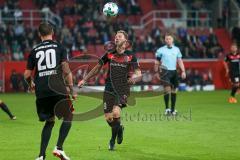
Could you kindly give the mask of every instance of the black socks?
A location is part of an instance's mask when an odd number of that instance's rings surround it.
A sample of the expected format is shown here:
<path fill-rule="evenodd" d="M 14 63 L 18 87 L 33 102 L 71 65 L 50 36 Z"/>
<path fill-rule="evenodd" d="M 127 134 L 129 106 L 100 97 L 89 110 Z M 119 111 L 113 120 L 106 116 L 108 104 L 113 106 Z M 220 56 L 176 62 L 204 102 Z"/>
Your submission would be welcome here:
<path fill-rule="evenodd" d="M 166 109 L 170 108 L 169 107 L 169 98 L 170 94 L 168 93 L 164 95 L 164 100 Z"/>
<path fill-rule="evenodd" d="M 69 132 L 72 125 L 72 122 L 70 121 L 63 121 L 61 127 L 60 126 L 59 136 L 57 144 L 57 149 L 62 150 L 63 150 L 63 147 L 62 147 L 65 140 Z"/>
<path fill-rule="evenodd" d="M 176 97 L 176 93 L 171 93 L 171 111 L 174 112 L 175 111 Z"/>
<path fill-rule="evenodd" d="M 235 95 L 237 91 L 238 87 L 234 87 L 236 86 L 232 87 L 231 96 L 234 97 L 235 97 Z"/>
<path fill-rule="evenodd" d="M 6 113 L 7 113 L 10 118 L 13 118 L 14 117 L 10 111 L 5 103 L 1 103 L 0 106 L 1 109 Z"/>
<path fill-rule="evenodd" d="M 112 134 L 111 141 L 114 141 L 114 143 L 119 129 L 120 128 L 120 124 L 121 124 L 120 118 L 113 118 L 113 121 L 111 122 L 107 121 L 107 122 L 112 129 Z"/>
<path fill-rule="evenodd" d="M 171 111 L 173 112 L 175 110 L 176 98 L 176 93 L 171 93 Z M 170 108 L 169 107 L 169 101 L 170 93 L 168 93 L 164 95 L 164 100 L 166 109 Z"/>
<path fill-rule="evenodd" d="M 42 156 L 46 157 L 45 156 L 45 153 L 50 139 L 52 130 L 53 127 L 55 122 L 53 121 L 46 121 L 45 126 L 43 128 L 41 138 L 41 147 L 39 157 Z"/>

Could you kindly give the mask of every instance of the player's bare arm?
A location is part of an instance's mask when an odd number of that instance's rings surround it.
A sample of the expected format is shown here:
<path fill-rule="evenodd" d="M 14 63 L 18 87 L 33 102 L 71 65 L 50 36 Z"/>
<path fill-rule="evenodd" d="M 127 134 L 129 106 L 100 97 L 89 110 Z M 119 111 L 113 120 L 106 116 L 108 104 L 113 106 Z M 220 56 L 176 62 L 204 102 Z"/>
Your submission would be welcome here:
<path fill-rule="evenodd" d="M 158 77 L 156 78 L 160 80 L 160 77 L 159 72 L 161 72 L 161 67 L 160 69 L 161 62 L 158 60 L 153 61 L 155 62 L 154 66 L 155 76 Z"/>
<path fill-rule="evenodd" d="M 99 73 L 102 67 L 102 65 L 101 64 L 97 64 L 83 79 L 84 80 L 82 80 L 78 83 L 78 87 L 82 87 L 89 79 L 93 77 Z"/>
<path fill-rule="evenodd" d="M 128 84 L 134 84 L 140 81 L 141 81 L 142 77 L 142 74 L 140 69 L 136 69 L 134 72 L 134 73 L 131 78 L 128 79 Z"/>
<path fill-rule="evenodd" d="M 35 85 L 32 79 L 32 75 L 31 77 L 32 73 L 32 70 L 25 70 L 24 75 L 24 77 L 29 87 L 29 91 L 32 91 L 30 92 L 34 91 Z"/>
<path fill-rule="evenodd" d="M 184 66 L 183 61 L 180 57 L 177 61 L 179 66 L 181 70 L 181 75 L 182 79 L 185 79 L 186 77 L 185 67 Z"/>
<path fill-rule="evenodd" d="M 156 60 L 155 59 L 154 67 L 154 71 L 157 72 L 159 71 L 160 61 Z"/>
<path fill-rule="evenodd" d="M 62 62 L 61 64 L 64 77 L 65 77 L 65 81 L 67 85 L 67 86 L 69 89 L 71 95 L 73 99 L 76 99 L 77 98 L 77 94 L 78 93 L 74 92 L 73 87 L 73 78 L 71 70 L 70 70 L 68 62 Z"/>
<path fill-rule="evenodd" d="M 226 73 L 225 77 L 226 76 L 228 76 L 229 72 L 229 68 L 227 62 L 224 62 L 224 66 Z"/>

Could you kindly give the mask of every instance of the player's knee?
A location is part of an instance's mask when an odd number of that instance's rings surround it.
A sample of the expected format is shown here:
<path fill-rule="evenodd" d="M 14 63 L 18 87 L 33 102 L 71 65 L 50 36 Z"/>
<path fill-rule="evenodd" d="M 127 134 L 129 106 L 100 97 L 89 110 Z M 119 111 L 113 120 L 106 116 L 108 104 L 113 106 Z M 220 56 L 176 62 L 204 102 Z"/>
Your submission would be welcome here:
<path fill-rule="evenodd" d="M 63 117 L 63 121 L 66 122 L 71 122 L 73 119 L 73 114 L 71 112 L 70 114 Z"/>
<path fill-rule="evenodd" d="M 113 110 L 113 117 L 115 118 L 119 118 L 120 116 L 120 110 L 121 109 L 117 108 Z"/>
<path fill-rule="evenodd" d="M 55 122 L 55 117 L 50 117 L 52 118 L 47 119 L 46 122 Z"/>
<path fill-rule="evenodd" d="M 113 117 L 108 115 L 106 116 L 105 114 L 105 119 L 109 126 L 112 127 L 113 121 Z"/>
<path fill-rule="evenodd" d="M 46 121 L 45 124 L 45 126 L 53 128 L 51 127 L 54 127 L 55 121 Z"/>
<path fill-rule="evenodd" d="M 109 126 L 114 128 L 115 127 L 119 127 L 121 122 L 120 123 L 120 118 L 112 118 L 114 119 L 110 122 L 107 121 L 109 125 Z"/>
<path fill-rule="evenodd" d="M 119 118 L 120 117 L 120 113 L 119 112 L 115 112 L 113 115 L 114 118 Z"/>
<path fill-rule="evenodd" d="M 111 117 L 105 117 L 105 120 L 108 122 L 112 122 L 113 120 L 113 118 Z"/>
<path fill-rule="evenodd" d="M 108 123 L 109 122 L 113 121 L 113 118 L 112 114 L 108 113 L 109 114 L 105 114 L 105 119 Z"/>
<path fill-rule="evenodd" d="M 167 94 L 171 93 L 171 87 L 170 86 L 166 86 L 164 89 L 164 93 Z"/>

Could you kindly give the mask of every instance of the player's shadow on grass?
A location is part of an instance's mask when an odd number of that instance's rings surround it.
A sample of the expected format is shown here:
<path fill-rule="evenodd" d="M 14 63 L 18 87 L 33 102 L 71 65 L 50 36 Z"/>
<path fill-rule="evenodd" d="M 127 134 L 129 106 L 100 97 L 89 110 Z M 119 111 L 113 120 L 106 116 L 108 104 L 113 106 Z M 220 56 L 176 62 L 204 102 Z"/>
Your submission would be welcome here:
<path fill-rule="evenodd" d="M 97 106 L 93 106 L 88 108 L 94 108 L 90 110 L 82 113 L 74 113 L 72 114 L 71 109 L 67 104 L 71 103 L 69 99 L 62 100 L 62 101 L 58 103 L 55 107 L 55 114 L 59 119 L 63 119 L 70 115 L 71 113 L 73 117 L 72 120 L 73 121 L 86 121 L 98 118 L 99 117 L 104 115 L 104 114 L 103 110 L 104 106 L 102 101 L 103 95 L 102 91 L 101 93 L 81 93 L 81 96 L 92 98 L 94 98 L 99 100 L 102 102 Z M 143 91 L 145 92 L 137 93 L 135 92 L 130 95 L 127 105 L 130 107 L 136 106 L 136 99 L 139 98 L 144 98 L 155 97 L 160 96 L 162 92 L 155 92 Z M 81 108 L 81 100 L 80 100 L 76 102 L 78 103 L 74 103 L 74 106 L 78 108 Z"/>

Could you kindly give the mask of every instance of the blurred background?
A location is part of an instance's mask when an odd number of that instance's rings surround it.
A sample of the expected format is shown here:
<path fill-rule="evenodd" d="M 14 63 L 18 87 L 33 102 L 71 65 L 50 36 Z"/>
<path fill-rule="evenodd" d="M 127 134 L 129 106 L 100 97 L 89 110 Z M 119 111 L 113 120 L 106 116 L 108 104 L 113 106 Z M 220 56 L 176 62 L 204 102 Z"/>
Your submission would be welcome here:
<path fill-rule="evenodd" d="M 27 92 L 27 86 L 22 75 L 26 65 L 27 58 L 32 48 L 40 42 L 37 32 L 37 27 L 41 21 L 48 21 L 54 25 L 55 33 L 54 40 L 61 42 L 67 49 L 76 84 L 96 63 L 98 58 L 105 53 L 103 45 L 107 42 L 112 40 L 117 30 L 122 29 L 128 32 L 129 38 L 133 43 L 133 50 L 138 58 L 143 72 L 143 80 L 131 88 L 135 91 L 148 90 L 154 90 L 159 87 L 159 80 L 154 76 L 153 67 L 155 56 L 155 51 L 160 47 L 164 45 L 164 35 L 167 31 L 175 34 L 175 45 L 180 47 L 183 57 L 187 73 L 187 80 L 180 80 L 179 90 L 186 91 L 198 91 L 202 90 L 209 91 L 219 89 L 227 89 L 230 85 L 229 78 L 225 76 L 225 72 L 223 64 L 223 59 L 228 52 L 232 42 L 240 43 L 240 31 L 239 27 L 240 21 L 240 0 L 211 0 L 207 1 L 203 0 L 114 0 L 111 2 L 117 2 L 119 9 L 119 15 L 114 18 L 107 18 L 102 13 L 103 5 L 110 0 L 0 0 L 0 92 Z M 100 75 L 90 80 L 88 85 L 100 90 L 102 90 L 105 82 L 106 72 L 105 68 Z"/>

